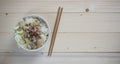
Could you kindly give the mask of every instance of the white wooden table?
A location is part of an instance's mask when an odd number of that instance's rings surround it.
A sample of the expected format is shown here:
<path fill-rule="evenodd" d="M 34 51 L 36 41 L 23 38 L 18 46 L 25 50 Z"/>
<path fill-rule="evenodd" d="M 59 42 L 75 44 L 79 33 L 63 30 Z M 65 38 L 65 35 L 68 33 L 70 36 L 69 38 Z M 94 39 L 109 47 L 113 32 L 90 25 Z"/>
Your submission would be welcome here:
<path fill-rule="evenodd" d="M 105 64 L 120 64 L 120 0 L 0 0 L 0 50 L 0 64 L 52 64 L 78 64 Z M 17 22 L 23 17 L 27 15 L 34 14 L 38 14 L 42 16 L 47 19 L 51 27 L 51 31 L 53 30 L 54 22 L 55 22 L 56 14 L 58 6 L 62 6 L 64 9 L 60 24 L 53 52 L 53 56 L 48 58 L 47 54 L 49 46 L 49 44 L 42 50 L 38 52 L 29 53 L 18 48 L 16 43 L 14 39 L 14 28 Z"/>

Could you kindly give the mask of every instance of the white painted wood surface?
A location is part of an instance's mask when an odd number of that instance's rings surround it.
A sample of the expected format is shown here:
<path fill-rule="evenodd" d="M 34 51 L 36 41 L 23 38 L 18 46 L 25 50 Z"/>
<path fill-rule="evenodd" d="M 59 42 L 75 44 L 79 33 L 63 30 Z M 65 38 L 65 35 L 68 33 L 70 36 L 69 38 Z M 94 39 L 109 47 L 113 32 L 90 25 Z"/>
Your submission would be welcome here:
<path fill-rule="evenodd" d="M 55 54 L 51 57 L 46 56 L 42 55 L 39 53 L 33 53 L 29 54 L 25 53 L 8 53 L 10 54 L 6 53 L 1 53 L 0 55 L 2 55 L 0 59 L 1 64 L 22 64 L 20 63 L 25 64 L 42 64 L 40 63 L 48 64 L 52 64 L 50 63 L 55 64 L 80 64 L 78 63 L 85 64 L 119 64 L 120 62 L 120 58 L 119 60 L 120 55 L 118 54 L 107 54 L 109 53 L 105 54 L 101 54 L 103 55 L 99 54 L 97 54 L 93 53 L 95 54 L 89 53 L 90 54 L 84 53 L 79 54 L 75 53 L 76 54 L 70 53 L 57 53 Z"/>
<path fill-rule="evenodd" d="M 42 63 L 47 64 L 53 63 L 58 64 L 73 64 L 77 63 L 86 64 L 120 64 L 120 0 L 0 0 L 0 44 L 0 64 L 38 64 Z M 46 18 L 48 21 L 50 25 L 51 29 L 51 31 L 53 30 L 54 22 L 55 22 L 56 14 L 58 6 L 60 6 L 64 7 L 64 9 L 59 28 L 57 36 L 55 43 L 55 46 L 53 52 L 54 52 L 52 57 L 47 57 L 47 52 L 49 47 L 49 43 L 42 51 L 32 53 L 24 51 L 18 47 L 14 39 L 14 27 L 19 20 L 23 17 L 27 15 L 34 14 L 38 14 Z M 89 9 L 88 13 L 85 9 Z"/>

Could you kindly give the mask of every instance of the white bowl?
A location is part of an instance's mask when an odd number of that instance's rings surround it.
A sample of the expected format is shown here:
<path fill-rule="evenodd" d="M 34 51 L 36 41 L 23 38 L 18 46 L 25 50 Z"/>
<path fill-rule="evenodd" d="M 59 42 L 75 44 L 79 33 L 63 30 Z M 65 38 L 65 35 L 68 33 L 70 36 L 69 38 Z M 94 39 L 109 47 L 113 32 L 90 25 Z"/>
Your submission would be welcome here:
<path fill-rule="evenodd" d="M 43 20 L 46 24 L 48 27 L 48 35 L 49 33 L 47 41 L 40 47 L 36 49 L 32 49 L 32 50 L 26 48 L 22 45 L 20 43 L 18 38 L 15 38 L 16 41 L 19 47 L 27 51 L 38 51 L 45 47 L 49 41 L 50 40 L 50 36 L 51 32 L 50 34 L 51 30 L 50 32 L 50 27 L 47 20 L 42 17 L 42 16 L 34 14 L 30 15 L 27 16 L 33 16 Z M 27 17 L 26 15 L 25 17 Z M 24 18 L 24 17 L 23 16 L 23 18 Z"/>

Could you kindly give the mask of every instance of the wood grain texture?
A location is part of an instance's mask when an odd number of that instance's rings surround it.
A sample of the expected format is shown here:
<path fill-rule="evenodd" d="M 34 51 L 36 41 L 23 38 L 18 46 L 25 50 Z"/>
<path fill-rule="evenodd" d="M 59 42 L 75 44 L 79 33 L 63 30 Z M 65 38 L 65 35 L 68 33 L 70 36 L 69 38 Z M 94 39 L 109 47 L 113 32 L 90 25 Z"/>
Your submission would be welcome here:
<path fill-rule="evenodd" d="M 58 34 L 58 36 L 56 40 L 55 49 L 54 47 L 54 52 L 119 52 L 120 48 L 120 46 L 119 48 L 120 44 L 119 41 L 120 43 L 119 37 L 120 39 L 120 34 L 118 33 L 60 33 L 62 34 Z"/>
<path fill-rule="evenodd" d="M 119 26 L 120 22 L 120 13 L 63 13 L 59 27 L 58 32 L 120 32 L 120 28 L 119 30 L 120 24 Z M 20 13 L 16 14 L 10 13 L 12 14 L 8 14 L 7 16 L 4 14 L 0 14 L 0 32 L 13 32 L 14 30 L 14 28 L 17 22 L 19 22 L 22 18 L 23 17 L 31 14 L 33 13 L 26 13 L 22 14 Z M 35 13 L 42 16 L 46 19 L 47 19 L 50 25 L 51 29 L 52 32 L 54 24 L 55 23 L 56 13 Z"/>
<path fill-rule="evenodd" d="M 62 64 L 75 64 L 79 63 L 84 64 L 119 64 L 120 62 L 120 58 L 119 54 L 85 54 L 85 53 L 83 54 L 79 54 L 81 53 L 77 54 L 72 54 L 74 53 L 70 54 L 72 53 L 67 54 L 63 53 L 64 54 L 58 53 L 59 54 L 55 53 L 52 57 L 49 57 L 42 55 L 39 53 L 33 53 L 29 54 L 23 53 L 8 53 L 10 54 L 3 53 L 5 54 L 0 53 L 0 63 L 3 64 L 9 64 L 7 63 L 12 64 L 22 64 L 20 63 L 25 64 L 38 64 L 43 63 L 48 64 L 52 63 L 59 64 L 57 63 Z"/>
<path fill-rule="evenodd" d="M 0 50 L 0 64 L 38 64 L 42 63 L 47 64 L 54 64 L 52 63 L 59 64 L 75 64 L 79 63 L 84 64 L 120 64 L 120 0 L 0 0 Z M 27 15 L 33 14 L 37 14 L 43 16 L 49 23 L 51 28 L 51 32 L 53 30 L 54 22 L 55 22 L 56 14 L 58 6 L 62 6 L 64 9 L 59 28 L 57 36 L 55 43 L 55 46 L 53 50 L 54 52 L 52 57 L 47 57 L 47 53 L 49 46 L 49 42 L 44 49 L 37 52 L 32 52 L 34 53 L 27 52 L 18 47 L 14 39 L 14 28 L 17 22 L 23 17 Z M 44 53 L 39 53 L 42 52 Z"/>
<path fill-rule="evenodd" d="M 78 53 L 81 52 L 120 52 L 120 42 L 119 44 L 120 40 L 120 33 L 58 33 L 55 43 L 55 45 L 53 51 L 54 52 L 78 52 Z M 0 48 L 0 52 L 25 52 L 22 49 L 18 48 L 16 42 L 15 42 L 13 34 L 11 33 L 5 34 L 7 33 L 0 33 L 0 39 L 1 43 Z M 48 47 L 49 43 L 46 48 L 45 46 L 45 49 L 42 50 L 42 52 L 48 52 L 48 49 L 49 45 Z"/>
<path fill-rule="evenodd" d="M 13 0 L 12 1 L 4 0 L 6 1 L 1 1 L 0 4 L 0 13 L 10 12 L 14 13 L 23 12 L 27 12 L 25 13 L 30 12 L 57 12 L 57 7 L 60 6 L 64 7 L 64 12 L 85 12 L 85 9 L 88 8 L 89 10 L 89 12 L 120 12 L 120 3 L 119 5 L 120 1 L 118 0 L 76 0 L 75 1 L 69 0 L 71 1 L 67 0 L 63 1 L 65 0 L 60 0 L 48 1 L 50 0 L 45 1 L 41 0 L 43 1 L 36 0 L 36 1 L 31 0 L 31 1 L 26 0 L 28 1 L 25 1 L 21 0 L 23 1 L 15 0 L 17 1 Z"/>

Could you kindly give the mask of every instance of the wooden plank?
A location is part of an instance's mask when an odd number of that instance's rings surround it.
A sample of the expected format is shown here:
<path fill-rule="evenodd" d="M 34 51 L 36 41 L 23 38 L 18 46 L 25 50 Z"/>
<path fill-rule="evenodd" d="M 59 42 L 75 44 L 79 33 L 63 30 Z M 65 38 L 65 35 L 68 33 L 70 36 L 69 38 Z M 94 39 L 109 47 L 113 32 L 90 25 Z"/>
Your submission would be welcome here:
<path fill-rule="evenodd" d="M 120 1 L 118 0 L 107 0 L 105 1 L 101 0 L 103 1 L 99 1 L 95 4 L 96 8 L 95 6 L 95 11 L 100 12 L 108 12 L 106 11 L 113 12 L 120 12 L 120 6 L 119 8 L 120 4 Z"/>
<path fill-rule="evenodd" d="M 10 12 L 18 12 L 16 13 L 21 12 L 27 12 L 25 13 L 32 12 L 56 12 L 58 7 L 58 3 L 55 1 L 47 1 L 49 2 L 43 1 L 39 1 L 41 2 L 33 1 L 35 2 L 31 1 L 25 1 L 27 2 L 23 1 L 19 2 L 15 1 L 14 2 L 10 1 L 2 1 L 4 2 L 0 2 L 0 11 L 1 13 Z M 48 4 L 49 4 L 49 5 L 48 6 Z"/>
<path fill-rule="evenodd" d="M 95 63 L 100 64 L 119 64 L 120 62 L 120 57 L 118 53 L 117 55 L 119 56 L 113 56 L 116 54 L 105 54 L 108 56 L 106 56 L 102 54 L 97 54 L 99 55 L 93 54 L 92 56 L 89 54 L 72 54 L 70 55 L 70 52 L 69 55 L 71 56 L 67 56 L 66 56 L 65 52 L 64 54 L 59 54 L 55 53 L 55 57 L 54 55 L 51 57 L 44 56 L 39 54 L 41 53 L 29 54 L 25 54 L 21 53 L 23 54 L 18 53 L 14 54 L 15 53 L 9 53 L 7 54 L 3 53 L 5 54 L 0 53 L 0 63 L 3 64 L 9 64 L 7 63 L 12 64 L 22 64 L 20 63 L 25 64 L 41 64 L 39 63 L 50 64 L 55 63 L 55 64 L 59 63 L 60 64 L 75 64 L 79 63 L 84 64 L 97 64 Z M 76 56 L 73 56 L 74 55 Z M 102 55 L 104 56 L 101 56 Z"/>
<path fill-rule="evenodd" d="M 0 13 L 10 12 L 14 13 L 23 12 L 27 12 L 25 13 L 30 12 L 57 12 L 57 7 L 60 6 L 64 7 L 64 12 L 85 12 L 85 11 L 88 7 L 90 13 L 91 12 L 120 12 L 120 6 L 119 8 L 120 4 L 120 1 L 118 0 L 83 0 L 85 1 L 81 0 L 71 1 L 72 0 L 68 1 L 65 0 L 64 2 L 63 0 L 58 1 L 54 0 L 56 1 L 37 1 L 39 0 L 35 1 L 30 0 L 32 1 L 20 1 L 22 0 L 18 1 L 19 0 L 15 1 L 14 0 L 12 1 L 8 1 L 4 0 L 6 1 L 1 1 L 0 4 Z"/>
<path fill-rule="evenodd" d="M 53 51 L 56 52 L 61 52 L 59 53 L 64 52 L 101 52 L 99 53 L 104 52 L 120 52 L 120 46 L 119 48 L 120 42 L 119 44 L 120 40 L 120 33 L 58 33 L 55 44 Z M 14 39 L 14 34 L 10 33 L 0 33 L 0 39 L 1 43 L 0 48 L 0 52 L 26 52 L 22 50 L 23 49 L 18 48 L 16 43 Z M 45 49 L 42 50 L 42 52 L 48 52 L 48 49 L 49 45 L 50 44 L 46 45 Z"/>
<path fill-rule="evenodd" d="M 115 1 L 111 0 L 113 1 L 103 0 L 105 1 L 101 0 L 86 0 L 84 1 L 60 1 L 59 4 L 65 8 L 65 12 L 85 12 L 88 7 L 90 13 L 91 12 L 120 12 L 120 6 L 119 8 L 120 4 L 120 1 L 116 0 L 118 1 L 114 0 Z"/>
<path fill-rule="evenodd" d="M 120 46 L 119 48 L 120 42 L 119 44 L 120 40 L 120 33 L 62 33 L 58 34 L 58 35 L 56 39 L 55 47 L 54 48 L 54 52 L 119 52 L 120 50 Z"/>
<path fill-rule="evenodd" d="M 48 1 L 59 1 L 57 0 L 10 0 L 10 2 L 35 2 Z M 5 2 L 9 0 L 0 0 L 3 2 L 4 1 Z"/>
<path fill-rule="evenodd" d="M 119 30 L 120 24 L 120 13 L 63 13 L 60 24 L 59 29 L 58 31 L 61 32 L 120 32 L 120 28 Z M 16 23 L 20 21 L 22 17 L 32 14 L 35 14 L 33 13 L 18 13 L 16 14 L 12 13 L 8 13 L 7 17 L 5 14 L 0 14 L 0 32 L 13 32 L 14 30 L 14 26 L 15 28 Z M 53 29 L 53 28 L 56 16 L 56 13 L 35 13 L 42 16 L 47 20 L 48 20 L 49 23 L 51 28 L 51 32 Z"/>
<path fill-rule="evenodd" d="M 119 28 L 118 30 L 120 22 L 118 20 L 119 17 L 120 19 L 119 14 L 120 13 L 79 13 L 81 14 L 77 13 L 72 13 L 68 14 L 63 14 L 61 21 L 61 22 L 60 26 L 59 31 L 64 32 L 119 32 Z"/>

